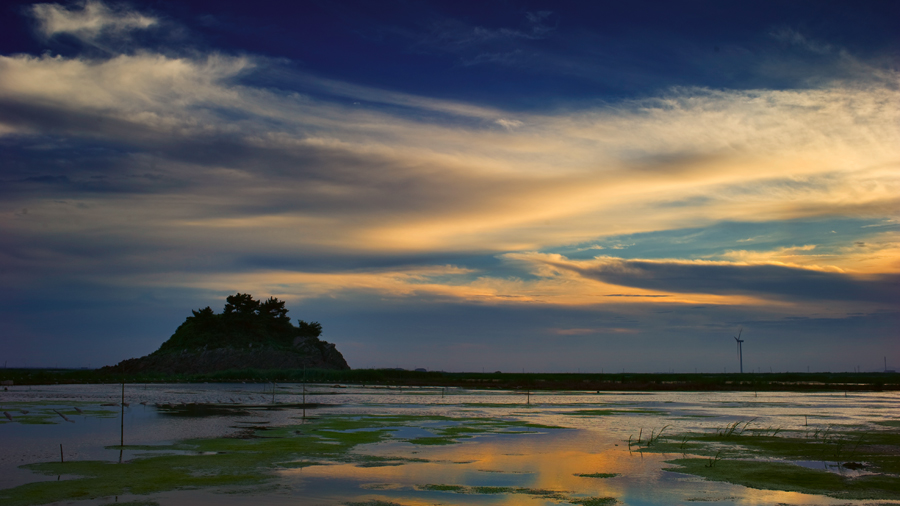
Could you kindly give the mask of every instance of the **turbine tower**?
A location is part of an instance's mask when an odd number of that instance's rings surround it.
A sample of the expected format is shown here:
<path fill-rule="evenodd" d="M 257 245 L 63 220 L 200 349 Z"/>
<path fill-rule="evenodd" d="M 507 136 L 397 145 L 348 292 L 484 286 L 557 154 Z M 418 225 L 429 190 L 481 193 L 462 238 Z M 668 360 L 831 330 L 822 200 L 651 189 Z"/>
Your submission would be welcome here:
<path fill-rule="evenodd" d="M 739 338 L 742 332 L 742 327 L 739 331 L 739 335 L 734 337 L 737 343 L 739 357 L 740 365 L 740 372 L 743 373 L 742 360 L 742 343 L 745 341 Z"/>

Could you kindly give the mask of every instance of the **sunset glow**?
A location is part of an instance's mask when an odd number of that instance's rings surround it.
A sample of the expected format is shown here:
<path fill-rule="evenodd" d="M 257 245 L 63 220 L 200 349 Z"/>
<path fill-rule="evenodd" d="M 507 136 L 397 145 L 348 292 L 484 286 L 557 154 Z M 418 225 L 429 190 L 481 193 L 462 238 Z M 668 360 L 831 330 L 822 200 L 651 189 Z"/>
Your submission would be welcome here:
<path fill-rule="evenodd" d="M 850 6 L 801 3 L 740 4 L 703 13 L 712 4 L 672 3 L 645 17 L 640 6 L 553 7 L 521 2 L 477 10 L 427 2 L 403 13 L 398 5 L 377 13 L 350 1 L 289 11 L 227 3 L 107 3 L 91 0 L 80 4 L 20 3 L 4 15 L 0 56 L 0 151 L 3 161 L 0 268 L 5 284 L 1 329 L 9 365 L 101 366 L 154 351 L 194 308 L 219 305 L 235 291 L 285 299 L 293 317 L 319 321 L 353 367 L 574 371 L 735 369 L 733 334 L 743 327 L 745 359 L 751 368 L 849 370 L 900 362 L 900 78 L 895 4 L 873 2 L 849 14 Z"/>

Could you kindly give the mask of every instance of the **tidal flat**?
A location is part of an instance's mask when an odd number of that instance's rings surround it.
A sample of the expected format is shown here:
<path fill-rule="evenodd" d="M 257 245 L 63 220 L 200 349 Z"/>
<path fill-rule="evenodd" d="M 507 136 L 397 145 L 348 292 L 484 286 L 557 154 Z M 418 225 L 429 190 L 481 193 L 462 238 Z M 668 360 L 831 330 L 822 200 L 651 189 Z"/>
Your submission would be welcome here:
<path fill-rule="evenodd" d="M 93 505 L 269 504 L 362 505 L 483 504 L 526 505 L 813 504 L 900 504 L 900 392 L 828 393 L 519 391 L 432 387 L 401 387 L 317 384 L 234 383 L 230 384 L 126 384 L 124 407 L 120 385 L 15 386 L 0 394 L 0 505 L 21 506 L 52 504 Z"/>

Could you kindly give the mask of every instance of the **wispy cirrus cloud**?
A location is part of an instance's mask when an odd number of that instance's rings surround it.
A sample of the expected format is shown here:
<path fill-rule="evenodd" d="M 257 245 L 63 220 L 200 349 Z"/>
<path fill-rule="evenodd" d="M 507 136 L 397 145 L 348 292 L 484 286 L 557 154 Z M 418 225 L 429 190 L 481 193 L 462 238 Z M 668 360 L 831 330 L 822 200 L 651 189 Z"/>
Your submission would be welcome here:
<path fill-rule="evenodd" d="M 414 52 L 451 54 L 459 58 L 459 64 L 465 67 L 481 65 L 514 66 L 527 65 L 529 58 L 540 54 L 528 48 L 552 36 L 559 26 L 559 18 L 551 11 L 535 11 L 524 13 L 517 26 L 488 27 L 477 25 L 458 19 L 445 17 L 430 23 L 427 27 L 416 30 L 401 30 L 400 33 L 411 41 L 410 51 Z"/>
<path fill-rule="evenodd" d="M 726 220 L 769 220 L 880 214 L 897 204 L 898 112 L 882 105 L 898 98 L 893 88 L 845 87 L 799 91 L 722 91 L 676 88 L 663 97 L 628 101 L 573 113 L 512 115 L 490 108 L 351 85 L 327 84 L 345 96 L 369 101 L 365 107 L 319 98 L 314 87 L 309 94 L 289 93 L 248 84 L 241 77 L 268 69 L 269 61 L 215 54 L 181 57 L 144 53 L 87 61 L 79 58 L 0 56 L 0 123 L 10 136 L 49 135 L 119 146 L 131 154 L 108 153 L 105 164 L 50 164 L 47 173 L 26 169 L 6 174 L 7 180 L 44 182 L 50 195 L 65 196 L 68 190 L 51 184 L 63 178 L 87 191 L 90 187 L 126 190 L 135 175 L 153 174 L 167 185 L 145 183 L 146 197 L 129 201 L 131 215 L 155 232 L 141 234 L 179 247 L 179 230 L 201 230 L 214 242 L 247 233 L 257 238 L 249 249 L 377 251 L 381 254 L 439 251 L 499 252 L 536 249 L 591 240 L 599 236 L 667 229 Z M 123 202 L 88 191 L 77 199 L 108 211 L 93 218 L 119 230 L 112 217 Z M 33 200 L 35 193 L 20 192 L 15 197 L 32 210 L 29 220 L 56 213 L 52 205 Z M 293 241 L 283 235 L 291 229 L 304 241 Z M 301 81 L 316 83 L 317 77 L 297 75 Z M 7 222 L 10 231 L 25 223 Z"/>
<path fill-rule="evenodd" d="M 32 15 L 37 22 L 38 33 L 47 38 L 63 34 L 70 35 L 87 44 L 98 45 L 102 39 L 112 37 L 122 37 L 135 30 L 146 29 L 158 23 L 157 18 L 127 8 L 123 6 L 112 7 L 102 2 L 94 0 L 85 0 L 72 8 L 50 3 L 40 3 L 32 5 L 30 9 Z"/>
<path fill-rule="evenodd" d="M 550 35 L 558 27 L 558 20 L 551 11 L 526 12 L 518 27 L 514 28 L 510 27 L 491 28 L 472 24 L 452 18 L 445 18 L 432 24 L 427 35 L 418 42 L 419 45 L 450 51 L 482 45 L 499 41 L 507 41 L 519 39 L 532 40 L 542 39 Z"/>
<path fill-rule="evenodd" d="M 809 37 L 803 33 L 789 26 L 782 25 L 772 29 L 769 34 L 772 38 L 784 44 L 801 47 L 804 49 L 820 54 L 828 54 L 833 52 L 837 49 L 831 44 Z"/>

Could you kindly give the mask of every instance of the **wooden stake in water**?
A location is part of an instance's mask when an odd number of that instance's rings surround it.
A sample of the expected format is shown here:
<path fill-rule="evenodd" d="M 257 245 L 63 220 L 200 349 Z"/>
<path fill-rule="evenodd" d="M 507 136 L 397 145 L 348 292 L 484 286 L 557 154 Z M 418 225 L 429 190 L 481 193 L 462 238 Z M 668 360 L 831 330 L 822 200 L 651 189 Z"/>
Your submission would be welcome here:
<path fill-rule="evenodd" d="M 63 446 L 61 443 L 60 445 L 60 451 L 61 463 L 65 463 L 64 462 Z"/>
<path fill-rule="evenodd" d="M 124 365 L 123 367 L 122 395 L 121 404 L 121 419 L 120 442 L 120 446 L 124 446 L 124 419 L 125 397 L 125 386 L 124 369 Z"/>

